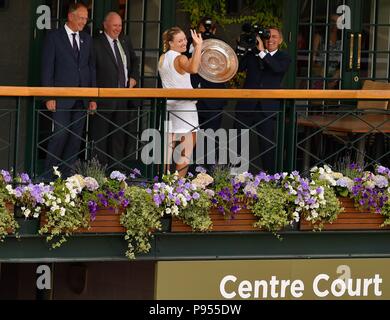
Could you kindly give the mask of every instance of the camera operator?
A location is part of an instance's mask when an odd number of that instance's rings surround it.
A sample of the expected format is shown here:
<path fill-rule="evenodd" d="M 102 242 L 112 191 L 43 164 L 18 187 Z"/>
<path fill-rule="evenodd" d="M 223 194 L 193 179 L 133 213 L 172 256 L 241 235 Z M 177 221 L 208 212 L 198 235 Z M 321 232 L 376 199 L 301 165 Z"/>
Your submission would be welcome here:
<path fill-rule="evenodd" d="M 244 84 L 244 89 L 279 89 L 283 78 L 288 69 L 291 59 L 287 53 L 279 50 L 283 40 L 281 30 L 275 27 L 273 27 L 268 30 L 260 29 L 263 33 L 256 35 L 256 48 L 247 52 L 240 57 L 240 62 L 239 71 L 246 71 L 246 76 Z M 255 155 L 261 154 L 261 162 L 260 167 L 264 170 L 271 172 L 275 171 L 276 139 L 276 125 L 277 113 L 280 109 L 280 100 L 265 99 L 261 100 L 242 100 L 237 104 L 236 113 L 236 129 L 252 128 L 251 134 L 255 131 L 254 135 L 259 137 L 260 143 L 259 152 L 254 155 L 250 155 L 250 160 L 257 156 Z"/>
<path fill-rule="evenodd" d="M 213 99 L 199 99 L 197 103 L 197 107 L 199 119 L 200 127 L 205 130 L 209 128 L 215 130 L 219 129 L 221 125 L 222 117 L 220 113 L 223 109 L 227 102 L 223 100 Z M 202 39 L 205 40 L 213 38 L 218 39 L 216 36 L 217 26 L 215 22 L 209 17 L 205 17 L 200 20 L 198 26 L 198 30 L 202 35 Z M 191 81 L 193 88 L 223 89 L 227 88 L 225 83 L 214 83 L 206 80 L 197 74 L 191 74 Z M 189 42 L 187 54 L 190 58 L 192 52 L 191 38 Z"/>

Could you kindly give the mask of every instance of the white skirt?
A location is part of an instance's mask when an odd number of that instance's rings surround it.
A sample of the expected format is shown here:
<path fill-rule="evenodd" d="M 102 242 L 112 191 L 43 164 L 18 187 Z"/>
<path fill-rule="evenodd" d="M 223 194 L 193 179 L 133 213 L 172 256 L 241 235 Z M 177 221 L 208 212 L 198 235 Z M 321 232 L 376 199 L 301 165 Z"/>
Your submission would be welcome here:
<path fill-rule="evenodd" d="M 194 132 L 199 130 L 199 123 L 197 110 L 196 105 L 197 101 L 187 100 L 167 100 L 166 117 L 166 121 L 169 123 L 165 123 L 165 131 L 172 133 L 187 133 Z"/>

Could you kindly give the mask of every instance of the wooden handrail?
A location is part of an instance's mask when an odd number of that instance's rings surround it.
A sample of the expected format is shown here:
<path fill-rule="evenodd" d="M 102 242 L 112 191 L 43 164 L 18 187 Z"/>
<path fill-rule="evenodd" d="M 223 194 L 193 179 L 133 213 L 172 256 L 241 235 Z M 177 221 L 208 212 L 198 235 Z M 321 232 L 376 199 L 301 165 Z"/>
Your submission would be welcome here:
<path fill-rule="evenodd" d="M 103 98 L 165 98 L 172 99 L 176 98 L 181 99 L 216 98 L 225 99 L 320 99 L 372 99 L 376 100 L 385 99 L 390 99 L 390 90 L 313 90 L 291 89 L 265 90 L 257 89 L 228 89 L 224 90 L 218 89 L 172 89 L 150 88 L 121 89 L 113 88 L 85 88 L 63 87 L 29 87 L 7 86 L 0 86 L 0 97 L 17 97 L 21 96 L 50 97 L 80 97 Z"/>

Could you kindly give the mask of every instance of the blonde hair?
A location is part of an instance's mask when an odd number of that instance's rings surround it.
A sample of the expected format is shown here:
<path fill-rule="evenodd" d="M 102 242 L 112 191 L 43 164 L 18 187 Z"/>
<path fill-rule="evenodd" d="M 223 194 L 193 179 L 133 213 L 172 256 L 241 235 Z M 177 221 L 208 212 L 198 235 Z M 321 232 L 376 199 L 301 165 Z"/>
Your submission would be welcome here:
<path fill-rule="evenodd" d="M 162 39 L 163 49 L 162 49 L 164 53 L 168 51 L 170 48 L 169 42 L 172 41 L 173 41 L 175 35 L 181 32 L 183 32 L 181 28 L 177 27 L 171 27 L 171 28 L 164 31 L 162 35 Z"/>

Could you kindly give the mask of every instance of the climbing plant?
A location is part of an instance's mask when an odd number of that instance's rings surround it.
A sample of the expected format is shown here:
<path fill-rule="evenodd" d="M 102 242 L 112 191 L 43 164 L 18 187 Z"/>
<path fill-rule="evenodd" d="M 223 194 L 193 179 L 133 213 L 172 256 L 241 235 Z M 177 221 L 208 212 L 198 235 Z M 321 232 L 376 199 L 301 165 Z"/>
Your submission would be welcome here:
<path fill-rule="evenodd" d="M 189 14 L 189 16 L 191 27 L 195 27 L 204 16 L 209 16 L 222 27 L 233 24 L 240 24 L 245 22 L 258 23 L 263 26 L 266 27 L 274 26 L 281 27 L 281 20 L 283 0 L 249 0 L 245 1 L 245 5 L 240 12 L 241 12 L 239 16 L 233 16 L 228 14 L 227 9 L 227 0 L 179 0 L 183 11 Z"/>

